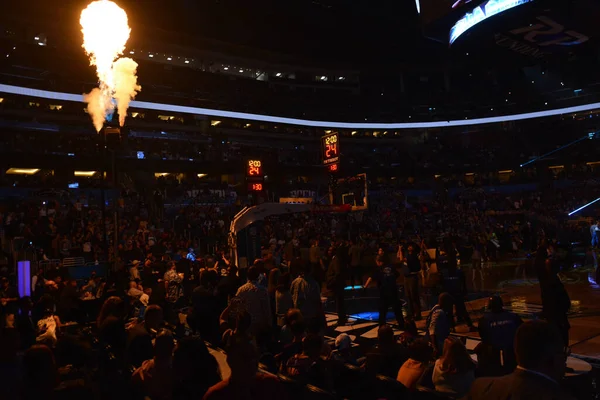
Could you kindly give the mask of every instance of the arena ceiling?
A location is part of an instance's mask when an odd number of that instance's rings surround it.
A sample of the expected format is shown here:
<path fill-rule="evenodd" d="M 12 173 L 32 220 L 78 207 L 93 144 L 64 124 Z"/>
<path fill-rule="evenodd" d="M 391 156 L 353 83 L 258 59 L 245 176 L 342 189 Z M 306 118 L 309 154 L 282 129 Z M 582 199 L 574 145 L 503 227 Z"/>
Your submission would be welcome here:
<path fill-rule="evenodd" d="M 317 61 L 346 65 L 350 68 L 371 68 L 394 69 L 398 64 L 415 62 L 437 64 L 444 62 L 478 62 L 496 65 L 500 62 L 529 64 L 538 63 L 561 63 L 583 53 L 597 60 L 599 56 L 596 37 L 600 35 L 600 26 L 596 20 L 600 14 L 599 2 L 595 0 L 310 0 L 172 0 L 114 0 L 128 12 L 132 29 L 132 39 L 138 41 L 154 28 L 178 32 L 184 35 L 196 36 Z M 31 0 L 27 2 L 16 2 L 9 12 L 37 20 L 51 19 L 62 24 L 77 24 L 79 12 L 90 0 L 60 0 L 59 4 L 45 0 Z M 474 9 L 492 7 L 493 3 L 527 3 L 475 25 L 450 46 L 447 39 L 452 26 Z M 528 25 L 534 28 L 539 25 L 537 36 L 527 31 Z M 568 46 L 564 43 L 575 42 L 585 36 L 584 43 Z M 553 40 L 558 43 L 549 46 L 539 45 Z M 511 33 L 520 29 L 521 33 Z"/>

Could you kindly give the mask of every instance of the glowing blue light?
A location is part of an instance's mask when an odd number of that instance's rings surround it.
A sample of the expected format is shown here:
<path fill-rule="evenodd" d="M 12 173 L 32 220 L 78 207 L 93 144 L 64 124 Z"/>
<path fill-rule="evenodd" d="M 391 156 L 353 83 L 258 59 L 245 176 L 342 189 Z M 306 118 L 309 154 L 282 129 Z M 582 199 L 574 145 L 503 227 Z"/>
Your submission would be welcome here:
<path fill-rule="evenodd" d="M 567 215 L 570 216 L 593 204 L 599 201 L 600 201 L 600 198 L 598 198 L 594 200 L 593 201 L 586 204 L 581 207 L 580 207 L 575 210 L 572 211 Z"/>
<path fill-rule="evenodd" d="M 600 108 L 600 103 L 592 103 L 583 105 L 543 111 L 475 119 L 434 122 L 398 123 L 357 123 L 326 121 L 307 120 L 237 112 L 165 104 L 134 101 L 130 104 L 131 108 L 188 114 L 237 119 L 283 124 L 311 127 L 347 129 L 407 129 L 440 128 L 459 126 L 467 126 L 525 120 L 594 110 Z M 16 95 L 62 101 L 83 102 L 83 96 L 79 94 L 64 93 L 40 90 L 8 85 L 0 84 L 0 93 L 6 93 Z"/>
<path fill-rule="evenodd" d="M 532 0 L 490 0 L 477 7 L 471 12 L 464 15 L 450 30 L 450 38 L 449 43 L 451 44 L 469 29 L 487 19 L 493 16 L 518 6 L 531 2 Z"/>
<path fill-rule="evenodd" d="M 353 286 L 348 286 L 343 289 L 345 290 L 356 290 L 361 289 L 364 287 L 361 285 L 357 285 Z"/>

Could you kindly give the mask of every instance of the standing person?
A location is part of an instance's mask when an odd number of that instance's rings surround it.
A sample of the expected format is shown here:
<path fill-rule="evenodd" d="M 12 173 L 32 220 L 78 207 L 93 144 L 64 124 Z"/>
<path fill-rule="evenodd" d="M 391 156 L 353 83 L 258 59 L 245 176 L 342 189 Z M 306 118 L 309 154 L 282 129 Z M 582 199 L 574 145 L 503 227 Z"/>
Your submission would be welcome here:
<path fill-rule="evenodd" d="M 405 273 L 404 282 L 409 315 L 413 317 L 416 322 L 422 319 L 421 312 L 419 288 L 419 278 L 421 270 L 421 265 L 418 253 L 413 244 L 409 244 L 403 260 L 407 266 Z"/>
<path fill-rule="evenodd" d="M 267 289 L 259 285 L 258 281 L 260 276 L 259 269 L 253 266 L 248 269 L 247 276 L 248 280 L 246 284 L 242 285 L 238 290 L 236 295 L 242 302 L 251 316 L 251 324 L 249 333 L 257 337 L 262 334 L 267 333 L 272 325 L 271 310 Z"/>
<path fill-rule="evenodd" d="M 349 268 L 350 276 L 350 283 L 353 289 L 355 285 L 355 281 L 360 282 L 362 281 L 361 277 L 360 268 L 361 256 L 362 250 L 359 244 L 355 238 L 351 243 L 353 244 L 349 247 L 350 269 Z"/>
<path fill-rule="evenodd" d="M 335 299 L 338 318 L 338 325 L 343 325 L 347 322 L 347 318 L 345 306 L 344 290 L 345 286 L 345 278 L 343 266 L 343 258 L 342 254 L 344 249 L 338 248 L 332 258 L 329 264 L 326 281 L 327 289 L 332 292 Z"/>
<path fill-rule="evenodd" d="M 364 288 L 368 287 L 372 280 L 376 280 L 379 293 L 379 324 L 382 325 L 386 323 L 386 316 L 388 308 L 392 306 L 399 328 L 404 329 L 404 320 L 402 312 L 402 304 L 398 295 L 398 288 L 397 279 L 399 275 L 395 267 L 386 263 L 384 256 L 378 256 L 376 259 L 376 265 L 377 267 L 373 276 L 368 278 Z"/>
<path fill-rule="evenodd" d="M 456 308 L 457 319 L 466 323 L 470 330 L 475 330 L 473 324 L 465 305 L 465 298 L 467 294 L 466 279 L 463 272 L 457 268 L 455 263 L 449 262 L 447 268 L 441 271 L 442 275 L 442 282 L 443 290 L 451 295 L 454 301 L 454 304 Z M 454 320 L 452 315 L 450 315 L 452 327 L 454 324 Z"/>
<path fill-rule="evenodd" d="M 477 275 L 479 275 L 480 281 L 480 290 L 483 291 L 484 289 L 484 279 L 482 267 L 482 260 L 483 256 L 480 244 L 476 241 L 474 241 L 473 246 L 473 251 L 471 259 L 472 261 L 472 276 L 473 290 L 477 292 Z"/>
<path fill-rule="evenodd" d="M 593 220 L 595 221 L 592 221 L 592 225 L 590 226 L 591 242 L 591 246 L 594 248 L 598 247 L 600 236 L 600 227 L 597 220 Z"/>
<path fill-rule="evenodd" d="M 448 293 L 441 293 L 438 299 L 438 304 L 433 307 L 427 318 L 426 325 L 426 334 L 429 336 L 432 348 L 436 357 L 442 354 L 445 339 L 450 336 L 451 320 L 450 314 L 451 315 L 453 304 L 452 296 Z"/>
<path fill-rule="evenodd" d="M 568 349 L 564 347 L 560 334 L 554 326 L 544 321 L 536 320 L 523 323 L 517 331 L 515 339 L 515 353 L 518 365 L 515 371 L 511 374 L 496 378 L 478 378 L 471 387 L 470 393 L 464 398 L 467 400 L 483 400 L 532 399 L 572 400 L 574 398 L 563 391 L 560 384 L 565 374 Z"/>
<path fill-rule="evenodd" d="M 503 309 L 503 300 L 498 296 L 491 296 L 488 301 L 488 312 L 479 320 L 478 329 L 482 341 L 478 353 L 479 366 L 486 376 L 500 376 L 512 372 L 516 366 L 516 360 L 514 354 L 514 339 L 517 329 L 522 323 L 521 318 L 517 315 Z"/>
<path fill-rule="evenodd" d="M 545 263 L 545 279 L 540 284 L 542 292 L 543 314 L 547 321 L 557 327 L 563 339 L 564 344 L 567 348 L 569 345 L 569 334 L 570 324 L 568 320 L 568 315 L 571 305 L 570 298 L 563 284 L 558 275 L 556 266 L 554 259 L 553 246 L 548 246 L 548 257 Z"/>
<path fill-rule="evenodd" d="M 321 251 L 318 245 L 319 241 L 315 239 L 311 241 L 311 246 L 309 250 L 309 261 L 311 266 L 315 272 L 315 277 L 320 284 L 322 284 L 324 280 L 325 271 L 324 270 L 322 261 L 321 256 Z"/>
<path fill-rule="evenodd" d="M 167 308 L 165 311 L 165 318 L 170 322 L 173 318 L 173 314 L 179 300 L 183 294 L 181 285 L 183 281 L 183 273 L 177 273 L 176 268 L 176 264 L 173 260 L 169 264 L 169 269 L 164 275 L 164 281 L 166 293 L 166 302 Z"/>
<path fill-rule="evenodd" d="M 295 308 L 299 309 L 306 320 L 310 320 L 314 318 L 323 318 L 323 313 L 319 286 L 312 274 L 311 267 L 305 264 L 305 269 L 291 284 L 290 290 Z"/>
<path fill-rule="evenodd" d="M 275 296 L 275 305 L 277 320 L 277 324 L 281 329 L 285 324 L 285 317 L 288 311 L 294 307 L 294 304 L 292 296 L 290 292 L 291 282 L 291 275 L 288 273 L 283 273 L 279 278 L 278 287 L 277 285 Z"/>

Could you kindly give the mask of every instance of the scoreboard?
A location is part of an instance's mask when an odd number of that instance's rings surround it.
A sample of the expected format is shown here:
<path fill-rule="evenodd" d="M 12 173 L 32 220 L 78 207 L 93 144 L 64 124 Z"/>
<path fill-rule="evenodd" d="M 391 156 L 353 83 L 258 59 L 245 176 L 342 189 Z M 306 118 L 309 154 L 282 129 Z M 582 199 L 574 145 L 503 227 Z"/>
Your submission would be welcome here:
<path fill-rule="evenodd" d="M 247 161 L 246 166 L 246 178 L 248 185 L 248 192 L 262 192 L 264 187 L 264 179 L 263 168 L 261 160 L 252 159 Z"/>
<path fill-rule="evenodd" d="M 337 132 L 321 137 L 321 147 L 323 164 L 328 167 L 329 172 L 336 172 L 338 168 L 338 164 L 340 159 L 340 151 L 339 134 Z"/>
<path fill-rule="evenodd" d="M 255 177 L 263 177 L 262 168 L 262 162 L 259 160 L 248 160 L 247 164 L 246 175 L 246 176 L 250 178 Z"/>

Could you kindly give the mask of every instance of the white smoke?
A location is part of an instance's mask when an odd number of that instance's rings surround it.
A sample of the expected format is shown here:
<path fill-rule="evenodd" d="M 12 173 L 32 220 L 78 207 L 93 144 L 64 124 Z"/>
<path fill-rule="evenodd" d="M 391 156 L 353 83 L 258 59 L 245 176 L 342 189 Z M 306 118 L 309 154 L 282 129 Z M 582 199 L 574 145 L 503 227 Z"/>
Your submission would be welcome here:
<path fill-rule="evenodd" d="M 113 65 L 114 91 L 113 96 L 117 102 L 117 107 L 119 115 L 119 120 L 120 126 L 123 126 L 127 115 L 127 110 L 131 101 L 141 89 L 137 82 L 137 78 L 136 73 L 138 64 L 133 60 L 129 58 L 120 58 Z"/>
<path fill-rule="evenodd" d="M 103 95 L 102 90 L 98 88 L 94 88 L 89 94 L 84 94 L 84 102 L 88 103 L 86 110 L 91 117 L 95 128 L 99 133 L 102 128 L 107 115 L 109 114 L 109 110 L 107 110 L 107 106 L 105 102 L 106 96 Z"/>

